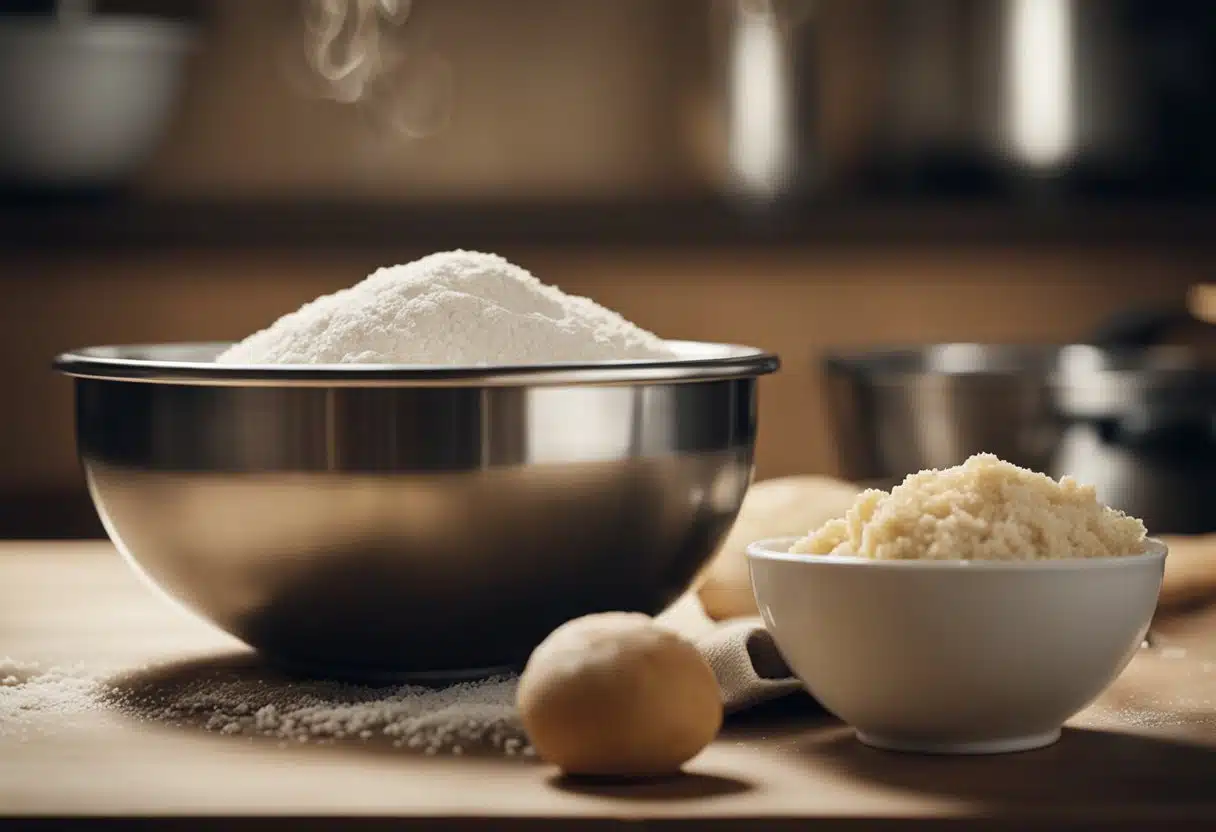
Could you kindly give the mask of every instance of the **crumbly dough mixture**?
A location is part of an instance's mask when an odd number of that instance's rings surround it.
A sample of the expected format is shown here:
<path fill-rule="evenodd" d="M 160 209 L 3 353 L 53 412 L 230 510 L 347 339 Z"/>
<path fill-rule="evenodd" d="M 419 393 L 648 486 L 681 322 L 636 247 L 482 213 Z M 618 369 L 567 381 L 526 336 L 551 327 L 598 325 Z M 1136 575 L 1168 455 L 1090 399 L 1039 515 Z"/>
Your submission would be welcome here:
<path fill-rule="evenodd" d="M 937 560 L 1025 560 L 1122 556 L 1143 552 L 1146 530 L 1142 521 L 1099 503 L 1094 489 L 1065 476 L 1060 480 L 1013 465 L 991 454 L 978 454 L 952 469 L 922 471 L 909 476 L 890 492 L 872 489 L 862 492 L 844 518 L 834 519 L 794 544 L 791 553 L 858 556 L 880 560 L 932 559 Z"/>

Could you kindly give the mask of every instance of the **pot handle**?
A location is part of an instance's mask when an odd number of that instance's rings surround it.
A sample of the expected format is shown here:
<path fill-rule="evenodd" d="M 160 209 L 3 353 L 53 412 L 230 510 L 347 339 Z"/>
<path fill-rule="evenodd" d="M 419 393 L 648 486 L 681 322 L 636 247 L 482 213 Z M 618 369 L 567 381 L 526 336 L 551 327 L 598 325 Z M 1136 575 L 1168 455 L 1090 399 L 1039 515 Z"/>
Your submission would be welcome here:
<path fill-rule="evenodd" d="M 1120 348 L 1141 348 L 1158 345 L 1171 330 L 1191 320 L 1191 314 L 1185 305 L 1164 305 L 1146 310 L 1135 308 L 1122 311 L 1105 320 L 1091 335 L 1089 343 L 1096 346 L 1115 349 Z"/>
<path fill-rule="evenodd" d="M 1136 450 L 1175 448 L 1193 448 L 1197 453 L 1216 447 L 1216 418 L 1209 412 L 1157 408 L 1134 410 L 1119 418 L 1102 420 L 1099 426 L 1099 433 L 1105 442 Z"/>

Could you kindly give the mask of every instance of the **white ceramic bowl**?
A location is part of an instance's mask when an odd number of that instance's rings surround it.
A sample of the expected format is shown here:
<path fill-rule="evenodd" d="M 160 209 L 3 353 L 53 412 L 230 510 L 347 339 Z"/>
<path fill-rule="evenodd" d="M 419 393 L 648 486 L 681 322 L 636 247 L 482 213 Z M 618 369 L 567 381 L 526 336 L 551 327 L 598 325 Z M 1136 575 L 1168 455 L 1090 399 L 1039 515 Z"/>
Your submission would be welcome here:
<path fill-rule="evenodd" d="M 0 21 L 0 178 L 28 186 L 96 188 L 121 184 L 146 160 L 160 140 L 176 104 L 194 37 L 193 28 L 184 23 L 140 17 L 97 16 L 67 25 L 52 18 L 7 18 Z"/>
<path fill-rule="evenodd" d="M 1096 698 L 1125 668 L 1146 636 L 1161 585 L 1167 547 L 1150 539 L 1143 554 L 1116 558 L 1047 560 L 1027 562 L 965 561 L 877 561 L 861 558 L 788 554 L 793 538 L 756 542 L 748 550 L 752 584 L 761 614 L 787 664 L 823 706 L 855 729 L 861 742 L 885 749 L 931 753 L 1001 753 L 1041 747 L 1058 740 L 1062 725 Z"/>

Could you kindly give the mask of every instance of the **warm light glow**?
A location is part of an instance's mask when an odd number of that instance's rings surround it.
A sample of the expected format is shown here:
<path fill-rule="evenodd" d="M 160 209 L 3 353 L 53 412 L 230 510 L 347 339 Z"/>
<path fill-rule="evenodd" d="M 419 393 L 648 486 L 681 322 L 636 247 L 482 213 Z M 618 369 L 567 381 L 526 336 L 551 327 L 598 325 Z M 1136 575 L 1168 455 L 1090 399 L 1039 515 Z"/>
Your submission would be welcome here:
<path fill-rule="evenodd" d="M 731 164 L 738 182 L 750 195 L 770 198 L 777 195 L 789 174 L 790 132 L 788 103 L 789 87 L 780 27 L 771 2 L 740 2 L 732 46 L 730 150 Z"/>
<path fill-rule="evenodd" d="M 1070 152 L 1074 138 L 1072 29 L 1073 17 L 1072 0 L 1009 0 L 1010 20 L 1007 49 L 1009 89 L 1009 117 L 1012 142 L 1016 153 L 1026 162 L 1037 168 L 1050 168 L 1059 164 Z"/>

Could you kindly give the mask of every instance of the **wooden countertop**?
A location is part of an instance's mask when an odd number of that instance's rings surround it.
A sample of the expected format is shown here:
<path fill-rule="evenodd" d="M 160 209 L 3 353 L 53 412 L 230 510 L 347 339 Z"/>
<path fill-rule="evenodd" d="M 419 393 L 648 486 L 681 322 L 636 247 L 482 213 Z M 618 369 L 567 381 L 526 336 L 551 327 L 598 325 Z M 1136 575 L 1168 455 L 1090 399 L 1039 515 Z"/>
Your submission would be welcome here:
<path fill-rule="evenodd" d="M 290 829 L 348 825 L 356 818 L 369 825 L 397 828 L 411 819 L 426 828 L 518 828 L 524 825 L 610 827 L 685 824 L 698 828 L 764 829 L 820 822 L 829 826 L 884 822 L 908 828 L 953 819 L 973 828 L 1020 828 L 1047 820 L 1069 828 L 1216 828 L 1216 643 L 1209 623 L 1191 617 L 1167 629 L 1163 647 L 1143 653 L 1101 701 L 1075 721 L 1059 744 L 1039 751 L 993 758 L 940 758 L 894 755 L 861 747 L 844 728 L 799 696 L 730 721 L 719 740 L 689 766 L 689 776 L 664 783 L 635 786 L 584 786 L 561 783 L 543 764 L 515 759 L 436 758 L 352 744 L 288 747 L 145 722 L 102 709 L 23 740 L 0 731 L 0 815 L 8 819 L 40 817 L 141 818 L 182 828 L 182 819 L 206 817 L 215 828 L 273 825 L 273 817 L 291 816 Z M 239 644 L 175 610 L 140 583 L 107 543 L 9 543 L 0 545 L 0 658 L 130 669 L 192 661 L 223 663 L 242 651 Z"/>

